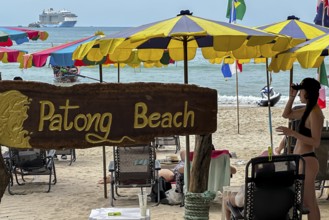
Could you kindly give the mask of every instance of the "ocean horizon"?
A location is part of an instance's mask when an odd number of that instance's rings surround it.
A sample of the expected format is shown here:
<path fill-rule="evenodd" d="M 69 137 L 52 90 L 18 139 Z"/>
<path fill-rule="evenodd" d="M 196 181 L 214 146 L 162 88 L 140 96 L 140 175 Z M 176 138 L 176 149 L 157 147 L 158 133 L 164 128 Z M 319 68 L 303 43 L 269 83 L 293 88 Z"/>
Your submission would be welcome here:
<path fill-rule="evenodd" d="M 266 67 L 264 63 L 258 64 L 251 63 L 243 64 L 243 71 L 238 76 L 234 75 L 230 78 L 224 78 L 221 69 L 222 64 L 212 64 L 202 56 L 201 50 L 198 50 L 195 58 L 188 62 L 188 83 L 215 89 L 218 91 L 218 102 L 222 105 L 236 105 L 238 96 L 240 105 L 257 106 L 257 103 L 261 98 L 260 90 L 266 85 Z M 10 48 L 26 50 L 30 53 L 42 50 L 65 43 L 93 35 L 98 31 L 102 31 L 106 35 L 111 34 L 124 29 L 128 27 L 75 27 L 71 28 L 37 28 L 40 30 L 46 30 L 49 34 L 47 41 L 32 41 L 19 45 L 15 45 Z M 120 69 L 120 83 L 143 82 L 184 83 L 184 72 L 183 61 L 179 61 L 160 68 L 147 68 L 143 67 L 133 68 L 127 65 Z M 51 68 L 47 65 L 41 68 L 34 67 L 27 69 L 20 69 L 18 63 L 4 63 L 0 62 L 0 71 L 3 80 L 11 80 L 16 76 L 21 76 L 24 80 L 37 81 L 57 85 L 54 81 L 53 72 Z M 271 86 L 277 92 L 281 93 L 281 98 L 276 106 L 282 106 L 287 102 L 290 76 L 289 70 L 284 72 L 274 73 L 271 74 Z M 92 67 L 81 67 L 81 76 L 77 83 L 96 83 L 99 78 L 99 66 Z M 299 64 L 295 62 L 294 67 L 294 78 L 293 82 L 299 83 L 304 77 L 316 77 L 316 69 L 302 69 Z M 103 66 L 103 81 L 116 83 L 118 80 L 118 69 L 113 66 L 108 67 Z M 329 95 L 327 88 L 326 95 Z"/>

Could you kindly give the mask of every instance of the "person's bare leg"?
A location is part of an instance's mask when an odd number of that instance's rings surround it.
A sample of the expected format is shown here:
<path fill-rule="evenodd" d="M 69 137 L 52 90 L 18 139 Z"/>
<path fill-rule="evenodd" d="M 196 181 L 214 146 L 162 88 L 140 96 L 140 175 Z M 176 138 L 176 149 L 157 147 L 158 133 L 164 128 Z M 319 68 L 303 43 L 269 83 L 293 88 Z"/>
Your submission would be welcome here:
<path fill-rule="evenodd" d="M 313 157 L 304 157 L 306 165 L 305 172 L 304 193 L 304 206 L 309 209 L 310 213 L 308 215 L 308 220 L 320 220 L 320 211 L 317 202 L 315 190 L 315 179 L 319 169 L 319 164 L 317 160 Z"/>

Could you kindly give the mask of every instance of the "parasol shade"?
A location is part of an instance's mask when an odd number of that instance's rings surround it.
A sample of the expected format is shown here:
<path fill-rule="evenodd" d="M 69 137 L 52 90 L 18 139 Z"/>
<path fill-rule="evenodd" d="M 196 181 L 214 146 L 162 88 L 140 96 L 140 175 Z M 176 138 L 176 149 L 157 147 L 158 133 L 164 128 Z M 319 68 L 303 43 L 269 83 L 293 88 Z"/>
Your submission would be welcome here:
<path fill-rule="evenodd" d="M 75 60 L 72 59 L 72 56 L 73 52 L 80 44 L 88 42 L 95 39 L 99 37 L 99 35 L 95 35 L 87 37 L 78 40 L 66 43 L 53 47 L 46 49 L 33 53 L 24 55 L 24 60 L 21 61 L 21 63 L 20 67 L 25 68 L 29 68 L 33 66 L 36 67 L 43 67 L 47 62 L 48 58 L 51 58 L 50 59 L 49 63 L 54 66 L 72 66 L 75 64 Z M 84 65 L 84 63 L 80 61 L 80 65 Z"/>
<path fill-rule="evenodd" d="M 4 62 L 2 63 L 6 63 L 19 62 L 21 60 L 22 60 L 24 54 L 28 53 L 27 52 L 22 50 L 10 49 L 2 47 L 0 47 L 0 61 Z"/>
<path fill-rule="evenodd" d="M 279 54 L 273 58 L 272 63 L 276 66 L 278 70 L 288 70 L 292 68 L 293 63 L 297 60 L 303 68 L 319 68 L 324 59 L 326 55 L 327 57 L 329 53 L 329 34 L 323 35 L 303 43 L 296 46 L 286 51 Z"/>
<path fill-rule="evenodd" d="M 15 27 L 0 27 L 0 46 L 12 46 L 13 44 L 13 40 L 16 44 L 20 44 L 30 41 L 28 40 L 32 40 L 34 41 L 39 39 L 45 41 L 48 37 L 48 33 L 45 31 L 34 30 L 30 29 Z"/>
<path fill-rule="evenodd" d="M 88 55 L 92 49 L 98 48 L 97 55 L 92 58 L 96 60 L 100 60 L 105 56 L 110 54 L 111 60 L 117 62 L 123 61 L 128 59 L 133 49 L 139 49 L 138 56 L 143 61 L 153 61 L 160 60 L 165 49 L 167 49 L 171 58 L 176 61 L 184 60 L 184 45 L 186 42 L 187 54 L 187 60 L 191 60 L 195 57 L 197 48 L 201 48 L 203 56 L 207 59 L 219 57 L 233 56 L 237 58 L 272 57 L 272 49 L 273 43 L 279 51 L 281 51 L 287 47 L 290 39 L 284 36 L 280 36 L 255 29 L 224 22 L 210 20 L 194 16 L 188 12 L 184 11 L 176 17 L 165 20 L 143 25 L 138 27 L 130 28 L 97 40 L 92 41 L 86 44 L 82 44 L 73 54 L 74 59 L 82 59 Z M 272 43 L 269 47 L 268 43 Z"/>
<path fill-rule="evenodd" d="M 287 20 L 279 22 L 258 27 L 256 28 L 258 29 L 273 33 L 286 35 L 292 37 L 291 45 L 292 47 L 296 45 L 306 41 L 325 34 L 329 33 L 329 29 L 325 27 L 318 25 L 305 22 L 302 21 L 297 17 L 293 15 L 292 16 L 288 16 Z"/>

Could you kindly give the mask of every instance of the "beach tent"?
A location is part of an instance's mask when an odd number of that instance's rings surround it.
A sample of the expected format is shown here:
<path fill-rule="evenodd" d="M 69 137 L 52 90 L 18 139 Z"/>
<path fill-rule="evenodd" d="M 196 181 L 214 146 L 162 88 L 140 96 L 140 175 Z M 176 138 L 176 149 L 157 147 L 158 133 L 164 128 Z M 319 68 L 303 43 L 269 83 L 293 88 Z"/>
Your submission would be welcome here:
<path fill-rule="evenodd" d="M 142 60 L 148 60 L 153 61 L 160 60 L 165 49 L 167 49 L 171 58 L 176 61 L 184 61 L 184 83 L 188 85 L 188 61 L 195 57 L 197 48 L 201 48 L 203 56 L 207 59 L 218 58 L 223 58 L 227 56 L 232 56 L 238 59 L 243 58 L 266 57 L 270 57 L 278 51 L 283 51 L 289 44 L 290 38 L 285 36 L 280 36 L 262 31 L 242 26 L 219 21 L 215 21 L 193 16 L 190 11 L 186 10 L 181 12 L 175 17 L 128 29 L 88 43 L 80 45 L 73 55 L 73 59 L 82 59 L 87 56 L 91 50 L 98 50 L 98 56 L 92 56 L 95 61 L 102 59 L 102 57 L 109 54 L 112 61 L 119 62 L 128 58 L 134 49 L 138 49 L 138 57 Z M 186 136 L 186 152 L 188 156 L 190 150 L 189 143 L 189 136 Z M 188 171 L 190 168 L 190 164 L 188 159 L 186 164 Z M 187 173 L 187 180 L 189 183 L 189 173 Z"/>
<path fill-rule="evenodd" d="M 11 46 L 13 45 L 13 41 L 18 45 L 29 41 L 30 40 L 34 40 L 32 41 L 39 40 L 45 40 L 48 38 L 48 34 L 46 31 L 42 31 L 29 29 L 17 27 L 0 27 L 0 46 Z"/>

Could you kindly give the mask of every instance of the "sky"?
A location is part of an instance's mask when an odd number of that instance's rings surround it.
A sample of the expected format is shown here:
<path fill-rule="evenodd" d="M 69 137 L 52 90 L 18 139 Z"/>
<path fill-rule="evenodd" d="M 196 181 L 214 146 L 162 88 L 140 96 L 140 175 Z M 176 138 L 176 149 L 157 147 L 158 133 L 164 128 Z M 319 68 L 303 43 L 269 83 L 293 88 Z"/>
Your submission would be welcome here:
<path fill-rule="evenodd" d="M 82 0 L 17 0 L 5 1 L 1 2 L 0 26 L 17 26 L 19 25 L 26 26 L 30 23 L 37 21 L 39 16 L 44 9 L 52 8 L 55 10 L 65 9 L 74 12 L 78 17 L 78 22 L 75 26 L 116 27 L 128 27 L 137 26 L 174 17 L 182 10 L 190 10 L 196 16 L 214 20 L 227 21 L 226 14 L 228 0 L 168 0 L 164 1 L 154 0 L 94 0 L 90 1 Z M 239 24 L 247 26 L 260 26 L 286 20 L 287 16 L 292 15 L 299 17 L 303 21 L 312 23 L 316 13 L 316 0 L 245 0 L 247 8 L 245 16 L 242 21 L 237 20 Z"/>

